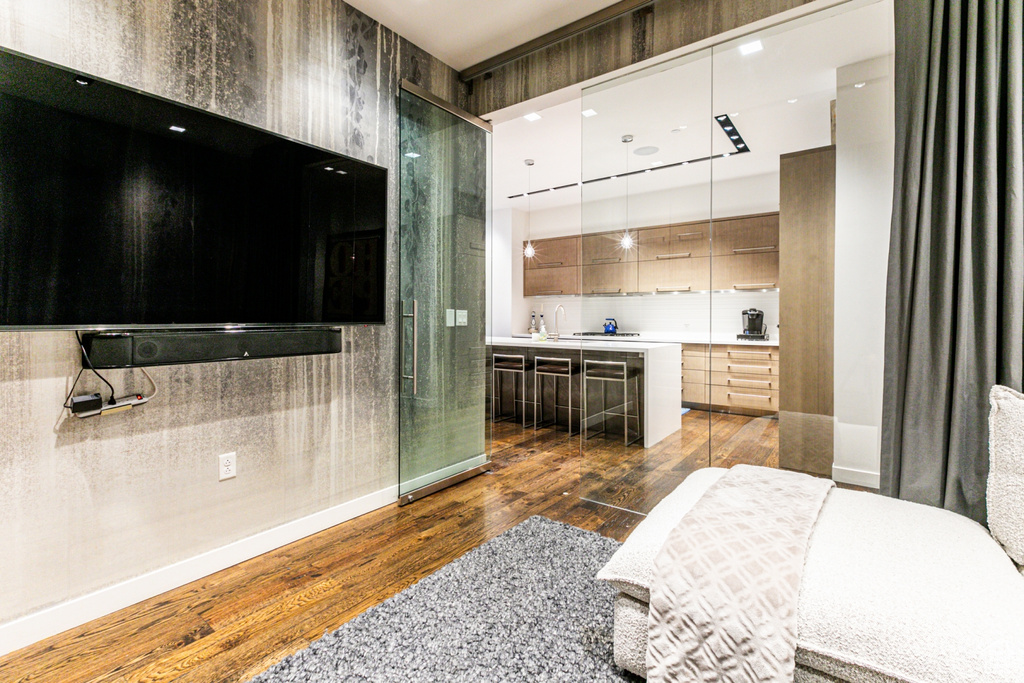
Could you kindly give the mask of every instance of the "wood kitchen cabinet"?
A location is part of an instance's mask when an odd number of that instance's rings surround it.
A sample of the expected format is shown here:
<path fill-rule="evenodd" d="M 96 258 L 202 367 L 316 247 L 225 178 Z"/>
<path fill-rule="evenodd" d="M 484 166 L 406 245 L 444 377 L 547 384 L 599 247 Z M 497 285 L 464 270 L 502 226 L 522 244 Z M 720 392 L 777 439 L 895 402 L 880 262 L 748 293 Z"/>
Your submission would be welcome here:
<path fill-rule="evenodd" d="M 624 232 L 608 232 L 582 235 L 582 265 L 606 265 L 637 262 L 637 248 L 624 249 L 621 243 Z M 635 230 L 632 234 L 635 240 Z"/>
<path fill-rule="evenodd" d="M 656 260 L 638 262 L 637 291 L 646 292 L 697 291 L 710 289 L 711 259 L 707 256 L 694 258 L 667 258 Z"/>
<path fill-rule="evenodd" d="M 764 253 L 750 253 L 712 256 L 711 288 L 715 290 L 739 290 L 772 289 L 779 287 L 779 251 Z"/>
<path fill-rule="evenodd" d="M 708 221 L 646 228 L 636 230 L 637 254 L 638 260 L 643 261 L 680 258 L 688 258 L 705 257 L 710 255 L 710 225 Z"/>
<path fill-rule="evenodd" d="M 715 220 L 712 227 L 711 253 L 716 256 L 756 253 L 779 251 L 779 213 L 767 213 L 740 217 Z"/>
<path fill-rule="evenodd" d="M 582 268 L 582 294 L 615 294 L 628 293 L 637 291 L 637 262 L 610 263 L 606 263 L 590 265 L 584 264 Z"/>
<path fill-rule="evenodd" d="M 682 402 L 690 407 L 755 416 L 774 414 L 779 411 L 779 346 L 715 344 L 710 345 L 684 344 L 682 348 Z"/>
<path fill-rule="evenodd" d="M 535 251 L 535 256 L 531 258 L 524 257 L 524 269 L 528 270 L 548 268 L 575 267 L 580 263 L 580 254 L 581 240 L 579 236 L 567 236 L 569 237 L 550 238 L 531 241 Z M 528 242 L 523 242 L 524 250 Z"/>
<path fill-rule="evenodd" d="M 580 269 L 572 265 L 572 267 L 557 267 L 525 269 L 523 280 L 523 293 L 524 297 L 537 296 L 579 295 L 580 291 Z"/>

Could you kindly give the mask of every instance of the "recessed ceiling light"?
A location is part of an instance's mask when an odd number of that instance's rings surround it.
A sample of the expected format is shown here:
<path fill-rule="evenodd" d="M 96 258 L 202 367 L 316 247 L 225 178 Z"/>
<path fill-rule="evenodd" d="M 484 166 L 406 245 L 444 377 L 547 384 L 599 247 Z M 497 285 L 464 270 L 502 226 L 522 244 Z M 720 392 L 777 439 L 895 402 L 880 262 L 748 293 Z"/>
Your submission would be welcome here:
<path fill-rule="evenodd" d="M 739 148 L 744 148 L 746 147 L 745 143 L 738 143 L 736 146 Z"/>
<path fill-rule="evenodd" d="M 788 103 L 793 104 L 797 102 L 798 102 L 798 100 L 797 98 L 793 98 L 787 100 Z"/>
<path fill-rule="evenodd" d="M 618 177 L 616 175 L 612 175 L 611 177 L 610 175 L 610 179 L 614 180 L 615 179 Z"/>
<path fill-rule="evenodd" d="M 760 40 L 756 40 L 739 46 L 740 55 L 749 55 L 763 50 L 763 45 Z"/>
<path fill-rule="evenodd" d="M 596 116 L 597 112 L 592 109 L 588 109 L 581 112 L 582 116 L 589 118 L 589 117 Z"/>
<path fill-rule="evenodd" d="M 172 132 L 182 133 L 186 131 L 186 129 L 182 127 L 175 125 L 169 126 L 169 130 L 174 131 Z"/>
<path fill-rule="evenodd" d="M 725 126 L 722 128 L 726 131 L 731 131 L 735 128 L 732 126 Z"/>
<path fill-rule="evenodd" d="M 347 172 L 343 170 L 336 170 L 338 171 L 334 171 L 338 174 L 343 175 L 347 174 Z"/>
<path fill-rule="evenodd" d="M 739 136 L 737 135 L 729 135 L 730 139 L 735 140 L 739 139 Z"/>
<path fill-rule="evenodd" d="M 689 163 L 689 161 L 685 161 L 681 163 L 683 164 L 681 165 L 688 165 Z"/>
<path fill-rule="evenodd" d="M 717 117 L 716 116 L 716 120 L 721 121 L 726 120 L 724 119 L 729 118 L 725 115 L 721 115 Z"/>
<path fill-rule="evenodd" d="M 333 171 L 334 169 L 333 167 L 327 166 L 329 167 L 325 167 L 324 170 L 330 172 L 328 171 Z"/>
<path fill-rule="evenodd" d="M 419 158 L 421 155 L 417 153 L 413 152 L 407 152 L 409 153 L 405 153 L 405 156 L 409 158 Z"/>
<path fill-rule="evenodd" d="M 650 173 L 651 171 L 651 169 L 645 169 L 644 173 Z"/>
<path fill-rule="evenodd" d="M 731 153 L 725 153 L 721 156 L 726 157 L 732 156 L 731 155 Z"/>
<path fill-rule="evenodd" d="M 857 88 L 861 88 L 865 86 L 866 84 L 866 82 L 861 82 L 854 84 L 854 87 Z"/>
<path fill-rule="evenodd" d="M 92 84 L 92 80 L 83 76 L 78 76 L 74 78 L 76 83 L 82 86 L 88 86 Z"/>
<path fill-rule="evenodd" d="M 654 146 L 642 146 L 634 150 L 634 154 L 642 156 L 648 156 L 657 153 L 660 149 Z"/>
<path fill-rule="evenodd" d="M 578 186 L 582 186 L 582 181 L 579 181 L 575 184 Z"/>
<path fill-rule="evenodd" d="M 538 113 L 532 112 L 525 115 L 524 118 L 528 121 L 533 122 L 541 119 L 542 118 Z"/>

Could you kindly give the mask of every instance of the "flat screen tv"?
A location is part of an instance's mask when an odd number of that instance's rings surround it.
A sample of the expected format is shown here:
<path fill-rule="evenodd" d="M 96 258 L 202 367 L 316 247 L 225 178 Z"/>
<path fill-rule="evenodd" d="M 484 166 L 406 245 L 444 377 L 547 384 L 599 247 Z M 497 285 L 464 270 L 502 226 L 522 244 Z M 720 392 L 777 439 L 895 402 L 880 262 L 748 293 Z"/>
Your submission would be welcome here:
<path fill-rule="evenodd" d="M 325 326 L 384 322 L 387 169 L 307 145 L 206 112 L 0 50 L 0 328 L 116 329 Z"/>

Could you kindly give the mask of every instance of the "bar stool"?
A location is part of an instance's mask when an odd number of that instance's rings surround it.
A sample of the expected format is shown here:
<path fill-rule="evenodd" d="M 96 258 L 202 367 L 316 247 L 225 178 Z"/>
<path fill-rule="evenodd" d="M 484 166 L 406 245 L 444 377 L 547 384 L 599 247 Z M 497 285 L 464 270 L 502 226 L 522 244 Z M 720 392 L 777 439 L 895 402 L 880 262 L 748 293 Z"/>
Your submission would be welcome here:
<path fill-rule="evenodd" d="M 534 400 L 535 410 L 534 428 L 543 427 L 557 423 L 558 399 L 558 388 L 560 378 L 568 379 L 568 413 L 567 428 L 570 436 L 573 432 L 572 399 L 572 377 L 579 372 L 578 367 L 574 369 L 570 358 L 564 358 L 542 357 L 538 356 L 535 360 L 534 371 Z M 539 424 L 539 422 L 544 416 L 542 381 L 545 376 L 553 376 L 554 406 L 554 418 Z"/>
<path fill-rule="evenodd" d="M 630 368 L 625 361 L 584 360 L 583 379 L 583 439 L 590 439 L 588 420 L 591 416 L 589 412 L 587 382 L 599 380 L 602 384 L 602 404 L 601 411 L 595 414 L 602 416 L 602 429 L 594 435 L 605 433 L 607 415 L 624 417 L 624 442 L 627 446 L 641 438 L 639 407 L 635 399 L 639 394 L 638 374 L 635 368 Z M 607 409 L 606 387 L 608 382 L 621 382 L 623 387 L 623 397 L 622 412 Z M 630 378 L 634 381 L 634 399 L 633 404 L 637 406 L 637 411 L 633 414 L 629 413 L 629 394 L 628 387 Z M 628 423 L 631 418 L 636 420 L 637 425 L 636 436 L 630 441 L 629 436 Z"/>
<path fill-rule="evenodd" d="M 495 415 L 496 409 L 495 394 L 500 401 L 502 393 L 499 389 L 499 381 L 503 373 L 512 373 L 513 385 L 513 398 L 516 393 L 516 377 L 522 377 L 522 388 L 521 392 L 523 405 L 522 422 L 524 429 L 526 425 L 526 372 L 533 366 L 522 354 L 502 354 L 494 353 L 492 357 L 492 377 L 491 416 L 492 422 L 516 419 L 516 401 L 513 399 L 513 412 L 509 415 Z"/>

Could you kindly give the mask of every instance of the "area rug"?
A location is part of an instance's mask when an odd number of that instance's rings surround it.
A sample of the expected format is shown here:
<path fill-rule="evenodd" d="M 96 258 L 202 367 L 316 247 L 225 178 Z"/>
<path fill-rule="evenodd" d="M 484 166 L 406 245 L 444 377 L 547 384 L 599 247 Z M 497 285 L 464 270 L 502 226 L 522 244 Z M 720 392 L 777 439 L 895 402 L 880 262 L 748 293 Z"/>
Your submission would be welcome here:
<path fill-rule="evenodd" d="M 253 683 L 352 681 L 638 681 L 642 680 L 616 667 L 612 659 L 614 589 L 593 577 L 620 545 L 598 534 L 535 516 L 470 552 L 378 606 L 374 607 L 253 679 Z"/>

